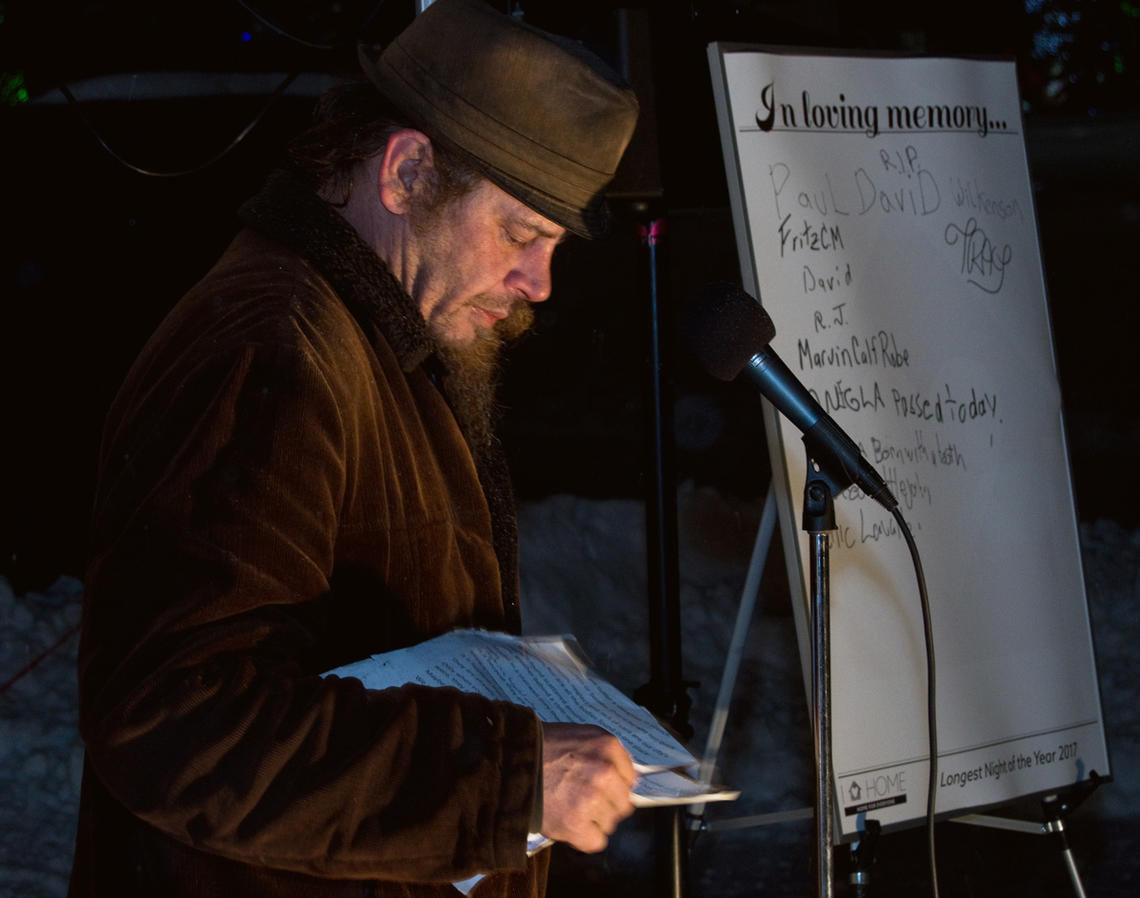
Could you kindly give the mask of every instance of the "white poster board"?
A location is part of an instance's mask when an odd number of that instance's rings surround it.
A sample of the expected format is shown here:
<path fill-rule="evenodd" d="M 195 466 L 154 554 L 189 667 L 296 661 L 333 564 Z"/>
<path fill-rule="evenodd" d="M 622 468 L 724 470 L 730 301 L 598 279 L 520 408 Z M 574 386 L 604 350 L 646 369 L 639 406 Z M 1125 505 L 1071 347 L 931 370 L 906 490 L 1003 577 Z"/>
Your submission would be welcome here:
<path fill-rule="evenodd" d="M 760 298 L 778 328 L 772 346 L 888 481 L 918 542 L 929 586 L 937 662 L 938 814 L 987 807 L 1109 773 L 1097 680 L 1014 64 L 1002 61 L 797 54 L 715 43 L 709 51 L 745 290 Z M 837 498 L 831 560 L 833 758 L 838 838 L 851 837 L 869 816 L 888 828 L 922 820 L 929 777 L 924 642 L 916 582 L 905 544 L 890 514 L 853 488 Z M 799 525 L 806 461 L 800 434 L 765 403 L 774 475 L 803 656 L 807 660 L 808 543 Z"/>

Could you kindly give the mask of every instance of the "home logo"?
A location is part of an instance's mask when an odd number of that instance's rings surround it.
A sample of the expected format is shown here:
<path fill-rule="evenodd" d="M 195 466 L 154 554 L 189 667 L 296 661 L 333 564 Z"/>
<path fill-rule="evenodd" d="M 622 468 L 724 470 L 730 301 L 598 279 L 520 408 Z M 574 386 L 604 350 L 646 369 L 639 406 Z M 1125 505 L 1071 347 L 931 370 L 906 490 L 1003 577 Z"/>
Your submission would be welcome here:
<path fill-rule="evenodd" d="M 849 778 L 840 785 L 847 800 L 844 809 L 845 816 L 851 816 L 907 802 L 906 773 L 905 768 L 897 768 L 892 771 L 875 771 Z"/>

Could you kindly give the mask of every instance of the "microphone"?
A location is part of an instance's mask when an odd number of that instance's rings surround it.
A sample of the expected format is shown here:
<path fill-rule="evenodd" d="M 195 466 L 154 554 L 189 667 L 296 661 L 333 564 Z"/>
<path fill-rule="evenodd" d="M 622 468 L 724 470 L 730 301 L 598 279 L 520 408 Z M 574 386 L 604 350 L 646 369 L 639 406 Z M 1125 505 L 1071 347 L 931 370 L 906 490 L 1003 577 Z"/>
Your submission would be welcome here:
<path fill-rule="evenodd" d="M 709 374 L 721 380 L 731 381 L 742 375 L 753 383 L 772 404 L 801 431 L 810 457 L 829 481 L 833 495 L 853 483 L 891 512 L 897 505 L 897 501 L 879 474 L 863 456 L 856 444 L 823 409 L 769 345 L 775 334 L 775 327 L 770 317 L 753 297 L 731 284 L 718 284 L 706 287 L 688 310 L 684 324 L 685 337 L 696 358 Z"/>

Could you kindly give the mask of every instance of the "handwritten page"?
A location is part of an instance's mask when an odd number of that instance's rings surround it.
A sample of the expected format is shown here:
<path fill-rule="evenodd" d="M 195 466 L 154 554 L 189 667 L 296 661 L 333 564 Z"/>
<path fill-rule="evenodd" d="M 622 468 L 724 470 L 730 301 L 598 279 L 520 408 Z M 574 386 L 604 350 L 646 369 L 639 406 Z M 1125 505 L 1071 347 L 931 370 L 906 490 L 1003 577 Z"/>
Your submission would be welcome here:
<path fill-rule="evenodd" d="M 1045 291 L 1013 63 L 975 60 L 796 55 L 714 44 L 709 50 L 745 289 L 759 298 L 777 326 L 773 347 L 888 481 L 918 542 L 930 587 L 937 657 L 940 750 L 939 811 L 975 807 L 1072 783 L 1108 768 Z M 833 758 L 842 834 L 854 832 L 868 813 L 886 824 L 922 819 L 928 777 L 924 647 L 914 571 L 893 518 L 853 488 L 835 499 L 838 530 L 831 538 Z M 799 525 L 807 454 L 796 430 L 769 407 L 765 411 L 787 558 L 796 600 L 802 656 L 807 661 L 808 542 Z"/>

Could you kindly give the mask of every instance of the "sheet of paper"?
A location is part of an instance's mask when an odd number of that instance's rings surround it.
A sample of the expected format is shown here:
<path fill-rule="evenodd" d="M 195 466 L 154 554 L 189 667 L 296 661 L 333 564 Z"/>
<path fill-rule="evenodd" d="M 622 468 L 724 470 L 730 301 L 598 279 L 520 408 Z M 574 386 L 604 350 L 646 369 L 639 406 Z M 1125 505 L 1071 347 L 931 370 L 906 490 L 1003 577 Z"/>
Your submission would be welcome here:
<path fill-rule="evenodd" d="M 375 656 L 329 672 L 338 676 L 359 678 L 368 689 L 385 689 L 412 683 L 428 686 L 446 686 L 533 708 L 542 721 L 597 724 L 620 738 L 641 771 L 684 769 L 696 775 L 696 759 L 649 713 L 587 667 L 571 637 L 518 637 L 485 631 L 463 630 L 452 632 L 411 648 Z"/>
<path fill-rule="evenodd" d="M 631 755 L 639 778 L 631 799 L 638 808 L 736 799 L 740 793 L 703 784 L 695 779 L 699 766 L 695 758 L 647 711 L 589 669 L 575 640 L 565 636 L 519 637 L 479 630 L 458 630 L 400 651 L 377 655 L 330 671 L 328 675 L 358 678 L 367 688 L 379 690 L 414 684 L 435 687 L 450 687 L 533 708 L 542 722 L 595 724 L 616 735 Z M 552 843 L 540 833 L 528 836 L 528 853 L 532 854 Z M 484 876 L 478 875 L 453 884 L 463 894 L 469 893 Z"/>

